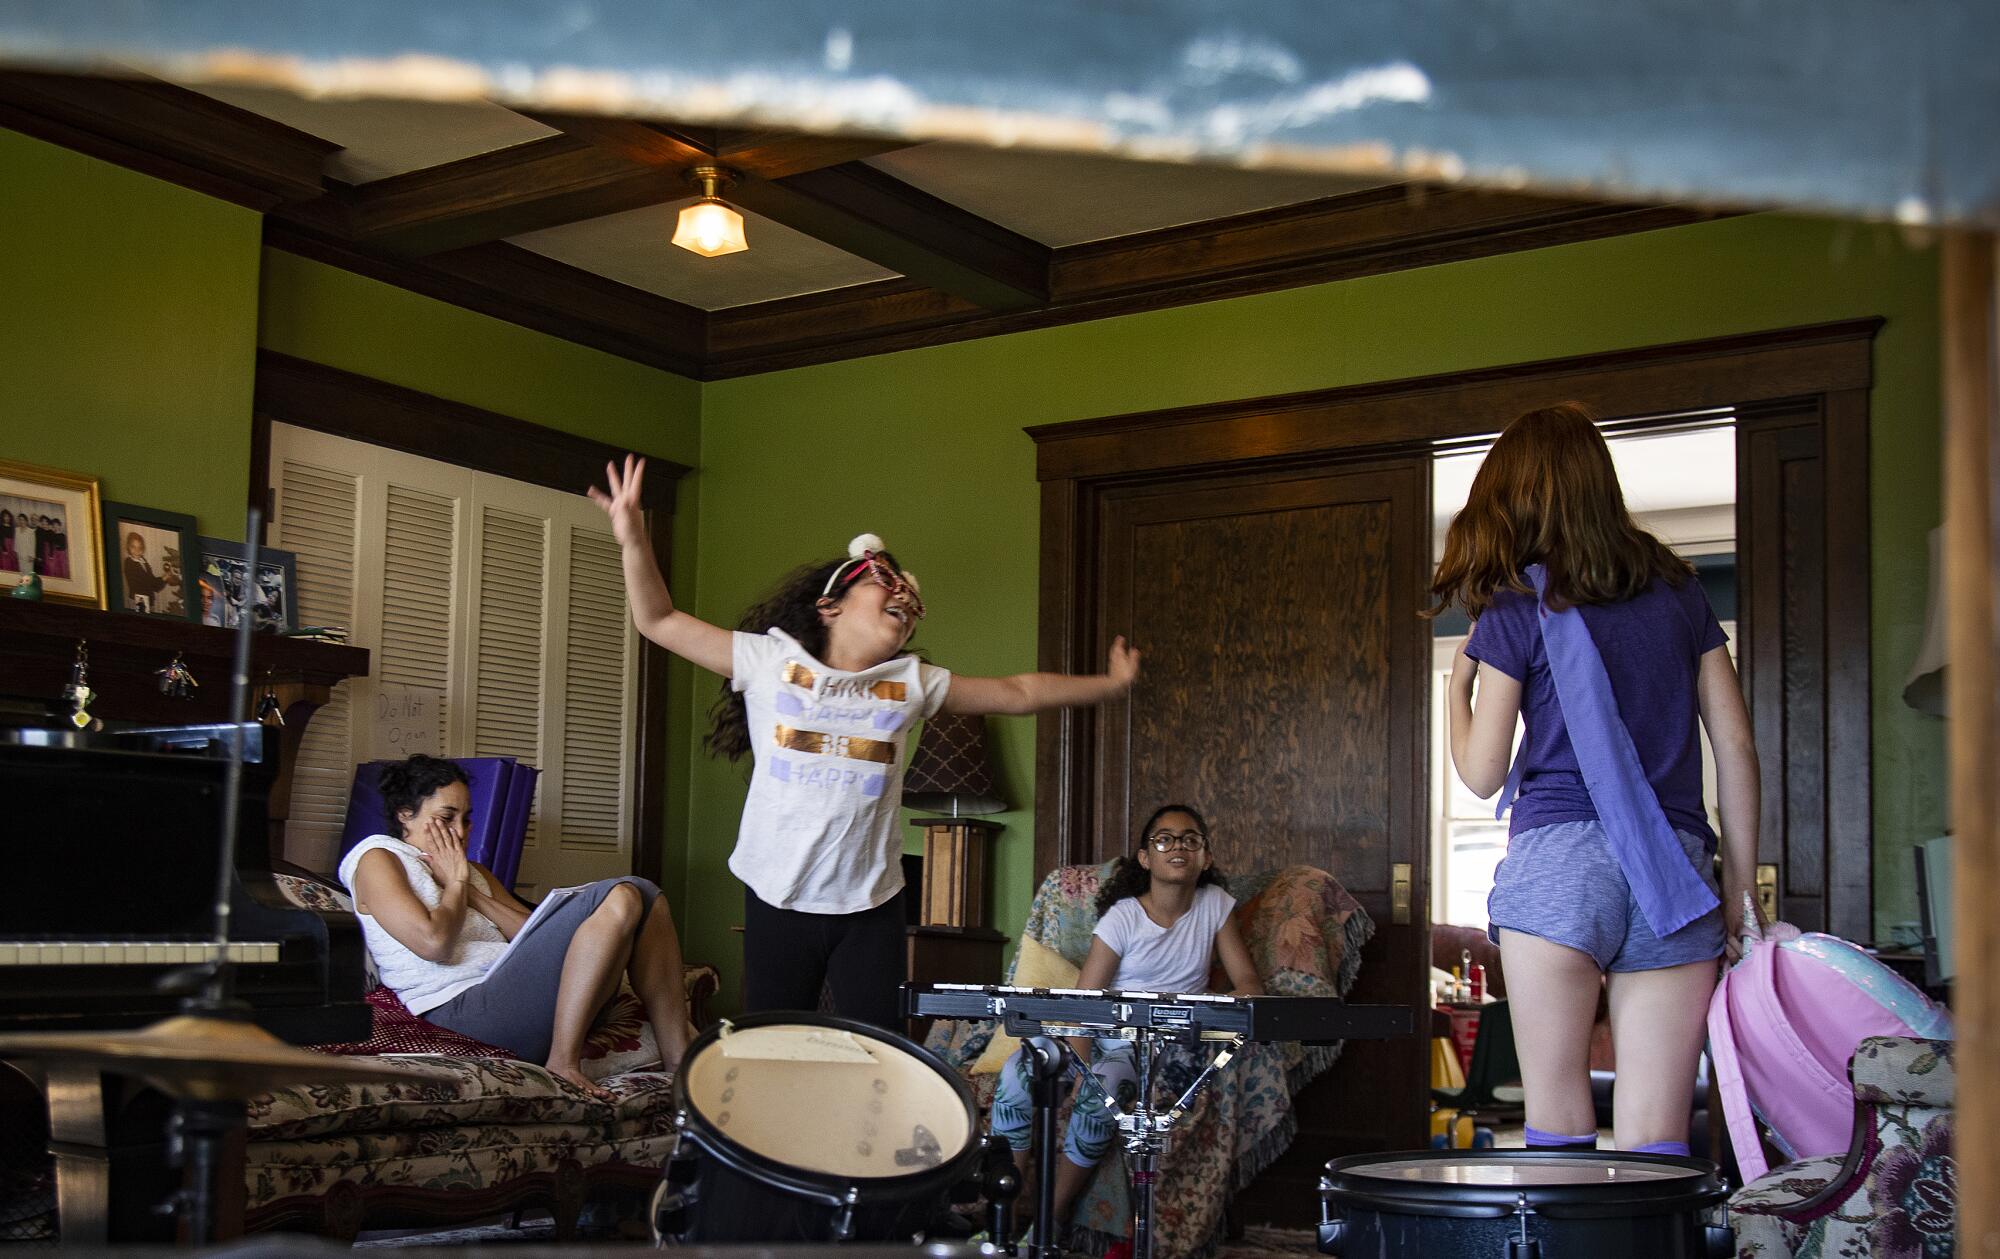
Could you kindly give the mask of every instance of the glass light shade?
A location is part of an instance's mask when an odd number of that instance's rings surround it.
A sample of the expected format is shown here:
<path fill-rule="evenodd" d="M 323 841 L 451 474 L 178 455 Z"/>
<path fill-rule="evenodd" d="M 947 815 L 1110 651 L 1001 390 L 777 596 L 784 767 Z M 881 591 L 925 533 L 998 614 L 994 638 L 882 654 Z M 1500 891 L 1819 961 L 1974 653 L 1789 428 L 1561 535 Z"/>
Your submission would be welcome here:
<path fill-rule="evenodd" d="M 679 212 L 677 227 L 671 243 L 706 257 L 712 257 L 747 250 L 743 217 L 737 211 L 720 201 L 712 198 L 705 198 L 685 207 Z"/>

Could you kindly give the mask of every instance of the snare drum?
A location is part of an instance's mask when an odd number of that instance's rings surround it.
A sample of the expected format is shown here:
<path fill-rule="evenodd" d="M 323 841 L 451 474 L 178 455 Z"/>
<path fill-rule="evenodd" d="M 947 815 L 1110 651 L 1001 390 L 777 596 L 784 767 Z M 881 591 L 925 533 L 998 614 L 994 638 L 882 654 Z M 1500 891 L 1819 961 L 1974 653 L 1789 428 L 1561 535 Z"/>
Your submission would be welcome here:
<path fill-rule="evenodd" d="M 696 1244 L 742 1242 L 911 1241 L 946 1209 L 953 1189 L 975 1178 L 981 1150 L 975 1105 L 969 1089 L 940 1059 L 903 1037 L 850 1019 L 794 1013 L 752 1015 L 706 1032 L 690 1046 L 674 1082 L 676 1149 L 654 1201 L 654 1228 L 660 1240 Z"/>
<path fill-rule="evenodd" d="M 1431 1151 L 1353 1156 L 1328 1162 L 1321 1184 L 1322 1216 L 1318 1248 L 1327 1255 L 1395 1259 L 1448 1255 L 1493 1259 L 1700 1259 L 1735 1255 L 1732 1230 L 1708 1223 L 1706 1216 L 1729 1192 L 1717 1165 L 1695 1158 L 1591 1151 L 1507 1150 L 1503 1151 Z"/>

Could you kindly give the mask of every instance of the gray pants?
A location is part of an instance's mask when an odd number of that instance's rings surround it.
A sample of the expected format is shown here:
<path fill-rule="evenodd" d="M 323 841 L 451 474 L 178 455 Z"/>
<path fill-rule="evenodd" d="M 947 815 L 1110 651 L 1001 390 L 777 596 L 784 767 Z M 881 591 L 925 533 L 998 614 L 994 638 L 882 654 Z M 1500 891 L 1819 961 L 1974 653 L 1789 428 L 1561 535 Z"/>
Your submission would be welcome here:
<path fill-rule="evenodd" d="M 478 984 L 421 1016 L 433 1024 L 508 1051 L 517 1058 L 539 1064 L 547 1061 L 552 1045 L 554 1016 L 563 966 L 574 933 L 619 884 L 630 884 L 642 898 L 641 928 L 660 892 L 655 883 L 630 876 L 599 881 L 582 887 L 512 942 L 511 949 Z"/>

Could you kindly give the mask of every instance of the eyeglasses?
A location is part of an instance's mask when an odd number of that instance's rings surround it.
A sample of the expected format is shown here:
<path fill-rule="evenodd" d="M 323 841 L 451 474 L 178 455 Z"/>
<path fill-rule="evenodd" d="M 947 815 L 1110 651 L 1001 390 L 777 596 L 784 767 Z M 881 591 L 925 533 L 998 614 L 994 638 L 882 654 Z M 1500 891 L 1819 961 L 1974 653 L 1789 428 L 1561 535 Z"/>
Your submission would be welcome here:
<path fill-rule="evenodd" d="M 1182 849 L 1193 851 L 1202 851 L 1206 845 L 1206 836 L 1199 831 L 1178 832 L 1160 831 L 1146 837 L 1152 848 L 1161 853 Z"/>
<path fill-rule="evenodd" d="M 925 617 L 925 606 L 913 582 L 902 570 L 891 554 L 885 551 L 869 553 L 839 570 L 829 580 L 822 595 L 829 595 L 837 588 L 843 589 L 851 585 L 865 573 L 877 584 L 889 591 L 892 599 L 900 599 L 917 620 Z"/>

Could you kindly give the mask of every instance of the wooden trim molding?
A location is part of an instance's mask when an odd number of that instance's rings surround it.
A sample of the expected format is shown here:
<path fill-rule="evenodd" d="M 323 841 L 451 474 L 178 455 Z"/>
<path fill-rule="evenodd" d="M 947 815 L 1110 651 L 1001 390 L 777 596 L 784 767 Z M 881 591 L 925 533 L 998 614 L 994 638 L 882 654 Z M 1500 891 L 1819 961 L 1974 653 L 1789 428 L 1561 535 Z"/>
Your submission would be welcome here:
<path fill-rule="evenodd" d="M 1693 410 L 1843 390 L 1866 391 L 1872 381 L 1871 344 L 1883 320 L 1870 318 L 1330 389 L 1027 428 L 1037 445 L 1037 474 L 1044 481 L 1133 474 L 1182 466 L 1224 464 L 1304 456 L 1356 444 L 1385 449 L 1497 432 L 1510 418 L 1534 407 L 1570 399 L 1608 417 Z"/>
<path fill-rule="evenodd" d="M 1039 668 L 1066 672 L 1092 667 L 1082 656 L 1094 641 L 1096 525 L 1106 495 L 1121 487 L 1262 466 L 1324 466 L 1498 431 L 1512 416 L 1538 405 L 1574 399 L 1609 417 L 1663 416 L 1694 409 L 1736 407 L 1746 426 L 1809 425 L 1815 488 L 1783 499 L 1784 523 L 1806 537 L 1807 555 L 1780 554 L 1761 576 L 1745 562 L 1744 620 L 1765 617 L 1773 658 L 1761 676 L 1746 667 L 1746 685 L 1793 683 L 1760 704 L 1759 755 L 1769 762 L 1787 755 L 1789 705 L 1799 701 L 1797 681 L 1767 675 L 1796 672 L 1784 625 L 1811 625 L 1822 637 L 1805 719 L 1820 723 L 1800 797 L 1825 825 L 1812 854 L 1790 856 L 1816 871 L 1810 903 L 1827 928 L 1860 938 L 1870 934 L 1872 906 L 1872 739 L 1869 620 L 1868 407 L 1873 339 L 1884 320 L 1869 318 L 1341 388 L 1033 427 L 1041 492 Z M 1066 710 L 1037 719 L 1035 869 L 1042 874 L 1086 851 L 1078 837 L 1092 825 L 1090 779 L 1092 713 Z M 1803 579 L 1789 573 L 1801 564 L 1819 566 Z"/>
<path fill-rule="evenodd" d="M 605 463 L 628 453 L 622 448 L 272 351 L 259 350 L 254 406 L 258 423 L 281 422 L 577 494 L 601 480 Z M 672 513 L 677 483 L 691 468 L 668 459 L 650 456 L 643 500 L 647 508 Z M 252 447 L 265 449 L 268 461 L 268 438 Z"/>

